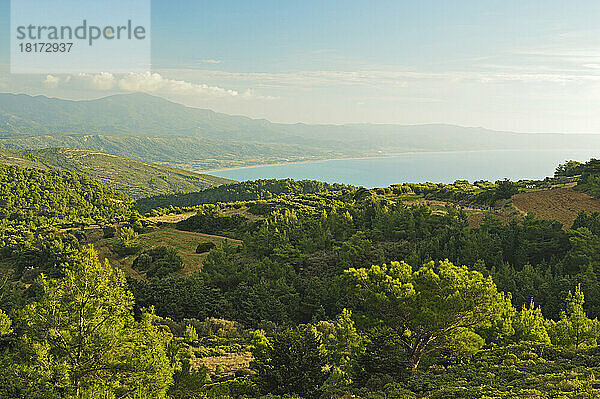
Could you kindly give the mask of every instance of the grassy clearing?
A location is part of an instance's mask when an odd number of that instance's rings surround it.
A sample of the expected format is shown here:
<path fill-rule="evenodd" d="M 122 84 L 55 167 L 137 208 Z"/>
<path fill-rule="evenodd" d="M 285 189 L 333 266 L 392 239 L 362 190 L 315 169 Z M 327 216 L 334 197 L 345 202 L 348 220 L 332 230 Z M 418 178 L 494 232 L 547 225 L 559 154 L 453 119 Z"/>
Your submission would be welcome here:
<path fill-rule="evenodd" d="M 220 236 L 191 232 L 177 230 L 171 227 L 165 227 L 140 235 L 139 240 L 143 250 L 149 249 L 160 246 L 165 246 L 175 249 L 182 258 L 185 267 L 178 273 L 184 275 L 190 275 L 195 272 L 201 270 L 203 260 L 208 253 L 200 254 L 195 253 L 197 245 L 201 242 L 208 241 L 213 242 L 217 245 L 221 245 L 226 241 L 235 245 L 240 243 L 240 241 Z M 129 275 L 136 278 L 144 278 L 131 267 L 138 254 L 120 258 L 111 249 L 116 238 L 105 239 L 103 238 L 95 242 L 94 245 L 101 259 L 107 258 L 111 264 L 120 267 Z"/>
<path fill-rule="evenodd" d="M 225 374 L 234 373 L 239 370 L 248 369 L 249 365 L 253 358 L 251 352 L 239 352 L 235 353 L 231 353 L 223 356 L 215 356 L 196 359 L 195 368 L 203 364 L 207 367 L 210 374 L 215 374 L 215 371 L 218 365 L 222 366 Z"/>
<path fill-rule="evenodd" d="M 192 216 L 194 216 L 197 212 L 193 211 L 192 212 L 188 212 L 177 214 L 173 214 L 157 216 L 149 217 L 147 219 L 155 223 L 161 222 L 164 223 L 170 223 L 174 224 L 180 221 L 185 220 Z"/>

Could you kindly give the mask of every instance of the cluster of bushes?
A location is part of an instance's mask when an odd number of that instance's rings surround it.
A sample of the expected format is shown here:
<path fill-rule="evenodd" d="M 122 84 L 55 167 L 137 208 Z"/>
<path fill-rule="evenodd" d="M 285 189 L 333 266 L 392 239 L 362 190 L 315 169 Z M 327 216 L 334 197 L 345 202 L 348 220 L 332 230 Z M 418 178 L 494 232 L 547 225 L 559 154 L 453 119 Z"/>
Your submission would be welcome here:
<path fill-rule="evenodd" d="M 135 232 L 133 228 L 127 226 L 120 228 L 118 235 L 118 240 L 113 244 L 112 249 L 117 254 L 122 257 L 135 254 L 141 249 L 141 245 L 139 242 L 139 236 L 137 232 Z"/>
<path fill-rule="evenodd" d="M 562 178 L 577 177 L 577 189 L 587 193 L 597 198 L 600 198 L 600 160 L 596 159 L 591 159 L 584 163 L 571 160 L 559 165 L 554 173 L 557 178 Z"/>
<path fill-rule="evenodd" d="M 245 217 L 239 214 L 227 215 L 223 215 L 219 209 L 208 210 L 200 209 L 197 214 L 187 219 L 181 221 L 176 224 L 177 229 L 188 231 L 195 231 L 210 234 L 216 234 L 234 236 L 238 236 L 250 226 L 251 222 Z"/>
<path fill-rule="evenodd" d="M 212 249 L 216 247 L 216 244 L 212 242 L 206 241 L 208 242 L 202 242 L 199 244 L 198 245 L 195 252 L 199 254 L 208 252 Z"/>
<path fill-rule="evenodd" d="M 407 183 L 395 185 L 385 188 L 380 188 L 375 191 L 379 194 L 410 195 L 416 195 L 421 196 L 427 199 L 431 199 L 462 203 L 471 203 L 488 206 L 493 206 L 496 201 L 509 198 L 513 195 L 519 192 L 519 188 L 526 186 L 525 182 L 514 182 L 507 179 L 494 182 L 480 180 L 471 184 L 466 180 L 458 180 L 451 184 L 437 183 Z"/>
<path fill-rule="evenodd" d="M 183 262 L 176 250 L 162 246 L 150 249 L 142 252 L 133 262 L 132 268 L 144 274 L 148 277 L 164 277 L 183 268 Z"/>

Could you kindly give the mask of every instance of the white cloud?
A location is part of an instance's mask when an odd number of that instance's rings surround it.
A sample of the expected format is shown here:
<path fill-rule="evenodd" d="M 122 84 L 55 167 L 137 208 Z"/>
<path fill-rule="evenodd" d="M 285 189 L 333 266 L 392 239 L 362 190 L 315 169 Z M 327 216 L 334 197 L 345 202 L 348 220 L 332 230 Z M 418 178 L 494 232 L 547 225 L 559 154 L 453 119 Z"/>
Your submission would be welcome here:
<path fill-rule="evenodd" d="M 431 74 L 421 74 L 409 71 L 369 70 L 354 71 L 334 70 L 314 70 L 282 73 L 229 72 L 217 70 L 177 69 L 163 69 L 164 74 L 170 74 L 180 76 L 185 79 L 196 80 L 212 80 L 245 82 L 263 87 L 295 87 L 299 88 L 335 85 L 386 85 L 405 86 L 408 80 L 420 77 L 431 77 Z"/>
<path fill-rule="evenodd" d="M 60 78 L 49 74 L 49 76 L 48 74 L 43 82 L 43 85 L 47 88 L 53 89 L 58 88 L 60 82 Z"/>
<path fill-rule="evenodd" d="M 402 88 L 418 86 L 426 82 L 452 83 L 461 82 L 489 83 L 498 82 L 524 82 L 537 83 L 542 82 L 563 84 L 568 83 L 580 83 L 600 80 L 600 75 L 589 71 L 545 70 L 541 68 L 519 68 L 510 66 L 490 65 L 482 65 L 483 69 L 478 71 L 459 71 L 427 72 L 380 70 L 348 71 L 302 71 L 291 73 L 243 73 L 201 70 L 162 70 L 166 74 L 174 73 L 187 79 L 211 81 L 237 81 L 257 87 L 270 88 L 330 88 L 334 86 L 360 86 L 368 88 L 388 87 Z"/>
<path fill-rule="evenodd" d="M 55 89 L 61 86 L 67 88 L 78 89 L 83 88 L 96 91 L 111 91 L 144 92 L 162 95 L 181 96 L 221 97 L 253 97 L 246 93 L 242 96 L 238 91 L 205 84 L 197 84 L 182 80 L 170 79 L 164 78 L 160 73 L 133 73 L 122 75 L 116 75 L 109 73 L 68 75 L 61 78 L 49 74 L 43 82 L 45 87 Z"/>
<path fill-rule="evenodd" d="M 75 85 L 78 81 L 79 82 L 83 83 L 84 87 L 88 89 L 95 90 L 110 90 L 114 88 L 116 84 L 116 79 L 114 75 L 110 73 L 101 73 L 99 74 L 80 74 L 76 75 L 72 80 L 70 76 L 66 76 L 65 82 L 75 81 Z"/>
<path fill-rule="evenodd" d="M 124 76 L 118 80 L 118 88 L 125 91 L 137 91 L 153 93 L 158 93 L 174 95 L 198 95 L 203 96 L 234 97 L 240 95 L 237 91 L 204 84 L 197 84 L 188 82 L 183 80 L 165 79 L 158 73 L 152 73 L 149 72 L 141 74 L 129 74 Z"/>
<path fill-rule="evenodd" d="M 242 98 L 256 99 L 265 100 L 275 100 L 281 98 L 277 96 L 273 96 L 256 94 L 254 89 L 246 89 L 241 95 Z"/>

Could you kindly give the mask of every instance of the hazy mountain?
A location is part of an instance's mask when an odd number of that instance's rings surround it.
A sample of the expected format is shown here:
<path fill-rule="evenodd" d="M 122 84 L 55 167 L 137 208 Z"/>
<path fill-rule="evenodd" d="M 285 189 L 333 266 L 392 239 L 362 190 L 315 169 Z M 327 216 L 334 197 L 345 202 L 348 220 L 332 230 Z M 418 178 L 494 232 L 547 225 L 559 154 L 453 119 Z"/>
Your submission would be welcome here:
<path fill-rule="evenodd" d="M 154 195 L 196 191 L 217 186 L 231 182 L 231 180 L 196 173 L 161 165 L 151 164 L 101 152 L 66 148 L 54 148 L 28 151 L 6 150 L 0 150 L 0 164 L 13 165 L 24 167 L 42 169 L 59 169 L 90 176 L 113 188 L 117 189 L 135 198 L 139 198 Z"/>
<path fill-rule="evenodd" d="M 141 93 L 117 95 L 91 100 L 76 101 L 20 94 L 0 93 L 0 133 L 35 134 L 49 134 L 152 135 L 174 135 L 216 137 L 221 138 L 220 133 L 227 133 L 228 138 L 252 138 L 259 133 L 269 133 L 277 137 L 278 131 L 267 120 L 254 120 L 246 117 L 225 115 L 209 110 L 188 107 L 157 97 Z"/>
<path fill-rule="evenodd" d="M 227 166 L 239 166 L 275 162 L 399 153 L 409 151 L 434 151 L 500 149 L 579 149 L 600 148 L 600 135 L 578 134 L 525 134 L 439 124 L 417 125 L 363 124 L 331 125 L 281 124 L 239 116 L 232 116 L 207 110 L 189 107 L 146 94 L 137 93 L 111 96 L 94 100 L 74 101 L 28 95 L 0 94 L 0 147 L 18 149 L 53 147 L 72 147 L 99 151 L 199 170 Z"/>

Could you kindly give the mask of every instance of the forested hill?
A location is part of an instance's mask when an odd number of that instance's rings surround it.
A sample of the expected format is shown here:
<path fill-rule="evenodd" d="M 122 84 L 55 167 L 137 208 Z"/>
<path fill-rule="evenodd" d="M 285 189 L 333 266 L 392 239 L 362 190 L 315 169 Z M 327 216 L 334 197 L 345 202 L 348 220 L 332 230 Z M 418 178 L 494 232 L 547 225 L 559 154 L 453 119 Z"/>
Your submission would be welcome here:
<path fill-rule="evenodd" d="M 225 185 L 196 192 L 162 195 L 138 199 L 135 204 L 136 209 L 143 213 L 159 208 L 178 207 L 191 207 L 204 204 L 223 202 L 262 200 L 267 200 L 282 194 L 309 194 L 328 191 L 338 191 L 349 187 L 341 184 L 332 184 L 311 180 L 295 181 L 291 179 L 262 179 L 254 181 L 249 181 Z"/>
<path fill-rule="evenodd" d="M 232 182 L 231 180 L 183 170 L 166 166 L 148 163 L 95 151 L 65 148 L 50 148 L 46 149 L 24 151 L 12 150 L 0 150 L 0 164 L 12 165 L 49 170 L 53 169 L 64 170 L 89 176 L 100 181 L 113 188 L 123 192 L 135 198 L 161 194 L 196 191 Z"/>
<path fill-rule="evenodd" d="M 557 176 L 540 181 L 457 181 L 453 184 L 404 184 L 371 190 L 318 183 L 268 180 L 224 186 L 191 197 L 173 196 L 173 200 L 234 201 L 194 206 L 195 215 L 170 206 L 164 214 L 143 217 L 131 209 L 128 197 L 88 177 L 63 171 L 0 166 L 0 398 L 73 399 L 77 398 L 334 399 L 505 399 L 600 398 L 600 269 L 600 201 L 573 189 L 576 183 L 595 184 L 597 160 L 585 164 L 569 162 L 558 167 Z M 572 196 L 562 209 L 543 198 L 570 191 L 586 197 L 586 205 L 568 226 L 519 211 L 530 209 L 522 196 L 541 196 L 540 206 L 556 211 L 577 209 L 578 197 Z M 235 201 L 246 197 L 262 200 Z"/>
<path fill-rule="evenodd" d="M 126 195 L 88 177 L 65 171 L 32 169 L 15 166 L 0 165 L 0 218 L 9 223 L 20 223 L 39 226 L 64 222 L 66 224 L 73 225 L 79 223 L 87 224 L 96 222 L 100 220 L 112 220 L 120 218 L 129 212 L 132 200 Z"/>

